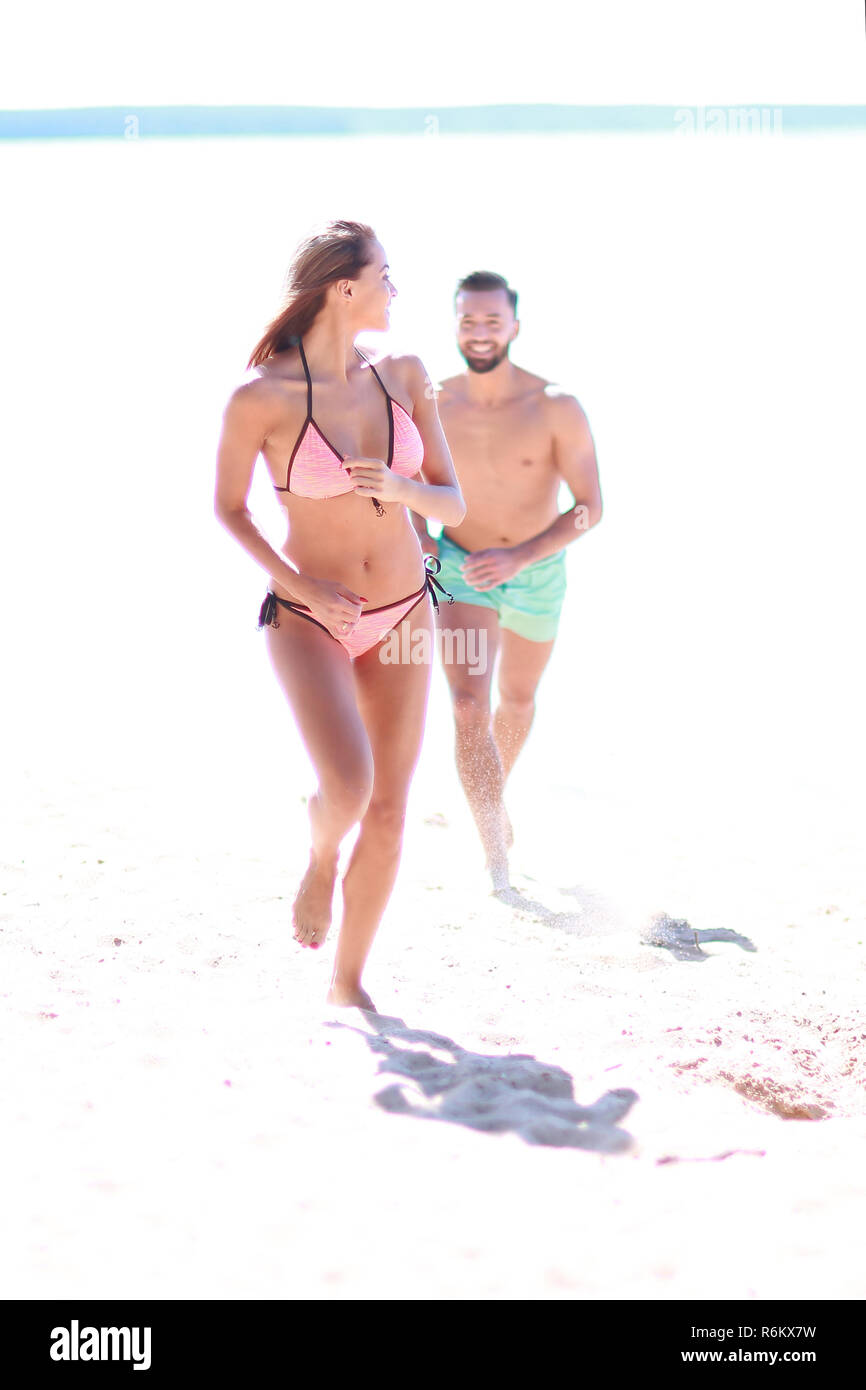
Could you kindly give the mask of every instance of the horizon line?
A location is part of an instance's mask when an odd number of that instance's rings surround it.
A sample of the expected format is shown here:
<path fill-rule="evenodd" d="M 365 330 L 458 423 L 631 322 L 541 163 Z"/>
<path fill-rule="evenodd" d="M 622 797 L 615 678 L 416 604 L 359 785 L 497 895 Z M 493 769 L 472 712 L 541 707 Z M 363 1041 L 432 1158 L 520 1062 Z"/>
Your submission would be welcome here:
<path fill-rule="evenodd" d="M 866 105 L 736 102 L 727 104 L 711 103 L 584 105 L 561 103 L 493 103 L 384 108 L 380 107 L 253 104 L 177 104 L 40 108 L 12 108 L 0 110 L 0 139 L 217 137 L 234 135 L 521 134 L 582 132 L 595 133 L 672 133 L 688 114 L 703 113 L 704 130 L 707 118 L 737 114 L 741 120 L 757 113 L 761 129 L 793 133 L 866 129 Z"/>

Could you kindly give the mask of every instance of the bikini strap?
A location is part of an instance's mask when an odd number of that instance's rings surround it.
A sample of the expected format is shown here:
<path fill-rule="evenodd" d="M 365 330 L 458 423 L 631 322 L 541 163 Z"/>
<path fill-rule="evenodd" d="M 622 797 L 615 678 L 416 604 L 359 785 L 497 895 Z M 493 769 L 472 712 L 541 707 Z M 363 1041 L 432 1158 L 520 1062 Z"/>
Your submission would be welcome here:
<path fill-rule="evenodd" d="M 373 363 L 364 357 L 362 360 L 364 360 L 370 368 L 390 403 L 391 397 L 386 388 Z"/>
<path fill-rule="evenodd" d="M 394 440 L 395 429 L 393 407 L 393 400 L 375 368 L 372 362 L 364 358 L 382 389 L 386 397 L 389 423 L 389 434 L 387 467 L 391 469 L 393 462 Z"/>
<path fill-rule="evenodd" d="M 307 419 L 312 420 L 312 382 L 301 338 L 298 336 L 298 344 L 307 384 Z"/>
<path fill-rule="evenodd" d="M 388 456 L 386 466 L 390 469 L 393 463 L 394 433 L 395 429 L 392 399 L 374 366 L 372 362 L 363 355 L 353 343 L 356 352 L 363 362 L 369 366 L 386 397 L 388 414 L 389 428 Z M 378 499 L 371 498 L 375 511 L 378 516 L 384 515 L 384 509 Z"/>

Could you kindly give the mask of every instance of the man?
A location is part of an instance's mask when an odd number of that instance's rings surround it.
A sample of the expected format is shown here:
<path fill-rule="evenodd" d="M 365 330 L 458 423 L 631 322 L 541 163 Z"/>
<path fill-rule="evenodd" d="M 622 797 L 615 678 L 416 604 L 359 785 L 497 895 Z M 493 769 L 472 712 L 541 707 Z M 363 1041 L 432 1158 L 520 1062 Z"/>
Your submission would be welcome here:
<path fill-rule="evenodd" d="M 439 620 L 443 659 L 455 713 L 457 769 L 484 846 L 495 892 L 508 888 L 508 851 L 513 836 L 503 801 L 503 787 L 532 726 L 537 685 L 552 653 L 566 584 L 565 549 L 601 519 L 602 507 L 594 445 L 585 414 L 573 395 L 510 362 L 508 349 L 519 333 L 516 292 L 496 273 L 477 271 L 460 281 L 455 295 L 457 343 L 468 370 L 440 382 L 438 408 L 467 506 L 464 522 L 444 529 L 437 546 L 421 516 L 413 517 L 425 551 L 438 555 L 442 566 L 438 578 L 456 602 L 441 605 Z M 497 653 L 499 703 L 491 721 L 491 680 Z M 575 504 L 560 514 L 558 496 L 564 480 Z"/>

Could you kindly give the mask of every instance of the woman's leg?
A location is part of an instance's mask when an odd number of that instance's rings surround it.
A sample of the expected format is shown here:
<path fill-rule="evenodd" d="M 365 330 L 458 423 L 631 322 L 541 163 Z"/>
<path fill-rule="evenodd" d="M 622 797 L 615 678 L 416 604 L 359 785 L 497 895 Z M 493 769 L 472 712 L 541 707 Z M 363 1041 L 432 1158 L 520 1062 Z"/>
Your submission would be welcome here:
<path fill-rule="evenodd" d="M 335 957 L 329 1002 L 371 1009 L 373 1005 L 361 984 L 362 970 L 395 881 L 400 859 L 406 806 L 411 780 L 421 749 L 429 687 L 434 631 L 430 605 L 426 598 L 398 625 L 399 647 L 411 659 L 391 664 L 379 659 L 397 644 L 375 647 L 354 662 L 358 708 L 364 721 L 372 753 L 374 769 L 372 795 L 362 819 L 359 833 L 343 882 L 344 913 Z"/>
<path fill-rule="evenodd" d="M 329 927 L 340 843 L 350 829 L 359 821 L 369 803 L 373 782 L 373 760 L 369 739 L 359 712 L 351 663 L 341 645 L 327 633 L 297 615 L 279 609 L 279 628 L 267 627 L 266 632 L 270 658 L 318 777 L 318 786 L 309 803 L 312 844 L 309 865 L 293 904 L 294 939 L 315 948 L 323 943 Z"/>

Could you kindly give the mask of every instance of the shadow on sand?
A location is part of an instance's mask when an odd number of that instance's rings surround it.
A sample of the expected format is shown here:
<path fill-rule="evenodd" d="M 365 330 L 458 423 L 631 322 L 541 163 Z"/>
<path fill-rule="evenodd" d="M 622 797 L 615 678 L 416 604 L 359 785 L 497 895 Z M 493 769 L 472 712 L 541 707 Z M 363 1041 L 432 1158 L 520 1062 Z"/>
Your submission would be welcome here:
<path fill-rule="evenodd" d="M 629 1089 L 609 1090 L 590 1106 L 575 1104 L 572 1077 L 559 1066 L 542 1064 L 529 1055 L 491 1056 L 468 1051 L 447 1037 L 428 1031 L 409 1028 L 401 1019 L 364 1012 L 365 1027 L 359 1028 L 332 1019 L 327 1027 L 348 1029 L 362 1036 L 379 1060 L 378 1074 L 402 1077 L 374 1095 L 375 1103 L 388 1113 L 448 1122 L 491 1133 L 514 1132 L 530 1144 L 586 1149 L 609 1154 L 625 1152 L 634 1141 L 618 1124 L 639 1097 Z"/>
<path fill-rule="evenodd" d="M 702 950 L 702 943 L 721 942 L 736 944 L 748 952 L 756 952 L 757 948 L 749 938 L 727 928 L 705 929 L 695 929 L 684 919 L 673 919 L 664 912 L 653 917 L 641 933 L 641 940 L 644 945 L 658 946 L 668 950 L 677 960 L 699 962 L 708 960 L 712 957 Z"/>
<path fill-rule="evenodd" d="M 616 910 L 610 902 L 600 894 L 579 885 L 574 887 L 557 890 L 560 895 L 574 898 L 576 905 L 574 912 L 553 909 L 532 896 L 532 888 L 513 886 L 495 891 L 492 896 L 497 900 L 536 921 L 578 936 L 602 935 L 621 928 Z M 535 881 L 524 875 L 526 882 L 532 885 Z"/>

